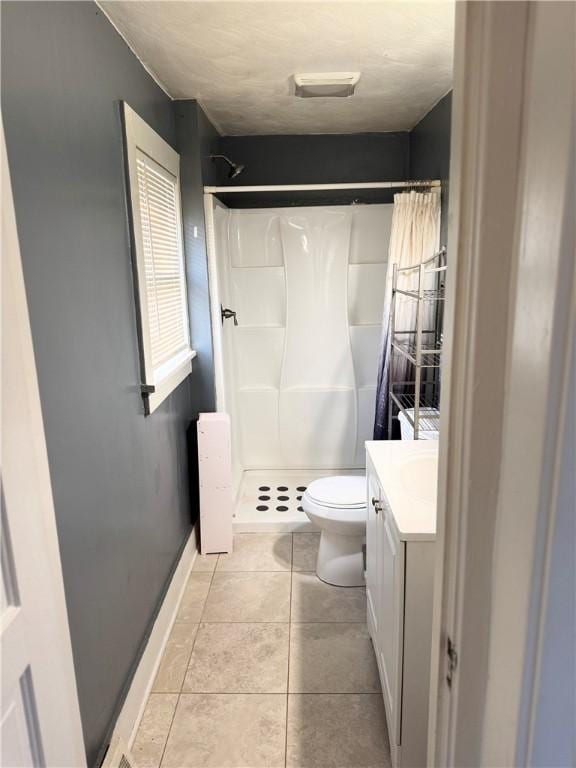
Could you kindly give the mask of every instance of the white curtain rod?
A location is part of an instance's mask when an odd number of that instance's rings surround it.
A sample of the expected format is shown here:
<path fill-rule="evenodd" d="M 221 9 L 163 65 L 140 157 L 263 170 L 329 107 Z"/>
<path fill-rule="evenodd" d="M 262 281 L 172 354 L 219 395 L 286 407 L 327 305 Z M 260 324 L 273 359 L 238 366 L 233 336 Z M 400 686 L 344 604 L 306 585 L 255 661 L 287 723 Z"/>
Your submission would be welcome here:
<path fill-rule="evenodd" d="M 411 187 L 437 188 L 441 186 L 441 181 L 437 180 L 419 180 L 415 181 L 392 181 L 361 183 L 323 184 L 288 185 L 265 185 L 243 186 L 205 186 L 203 191 L 207 194 L 221 193 L 225 193 L 292 191 L 311 191 L 334 190 L 387 189 Z"/>

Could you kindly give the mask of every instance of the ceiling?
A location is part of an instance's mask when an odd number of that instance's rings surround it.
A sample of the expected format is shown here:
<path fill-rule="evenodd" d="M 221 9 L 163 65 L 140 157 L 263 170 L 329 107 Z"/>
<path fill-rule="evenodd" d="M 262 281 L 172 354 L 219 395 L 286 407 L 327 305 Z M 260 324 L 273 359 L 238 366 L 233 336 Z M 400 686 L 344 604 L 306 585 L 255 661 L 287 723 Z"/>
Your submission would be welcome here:
<path fill-rule="evenodd" d="M 454 22 L 453 2 L 386 0 L 377 3 L 360 0 L 321 0 L 310 2 L 279 0 L 251 1 L 102 0 L 99 4 L 150 72 L 174 99 L 196 98 L 222 135 L 340 133 L 410 130 L 451 87 Z M 354 96 L 347 98 L 300 99 L 290 95 L 291 75 L 300 72 L 333 72 L 360 71 L 362 75 Z"/>

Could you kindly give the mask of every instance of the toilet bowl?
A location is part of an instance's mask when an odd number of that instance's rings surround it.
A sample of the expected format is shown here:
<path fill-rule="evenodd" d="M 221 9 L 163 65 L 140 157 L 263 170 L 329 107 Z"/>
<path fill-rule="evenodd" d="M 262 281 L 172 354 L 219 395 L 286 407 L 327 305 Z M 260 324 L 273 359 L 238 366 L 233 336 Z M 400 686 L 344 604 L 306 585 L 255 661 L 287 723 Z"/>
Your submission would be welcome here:
<path fill-rule="evenodd" d="M 363 547 L 365 542 L 367 513 L 366 504 L 366 480 L 364 476 L 332 476 L 313 481 L 308 487 L 302 498 L 302 508 L 309 518 L 321 531 L 316 573 L 321 580 L 333 585 L 353 587 L 364 586 L 364 562 Z"/>

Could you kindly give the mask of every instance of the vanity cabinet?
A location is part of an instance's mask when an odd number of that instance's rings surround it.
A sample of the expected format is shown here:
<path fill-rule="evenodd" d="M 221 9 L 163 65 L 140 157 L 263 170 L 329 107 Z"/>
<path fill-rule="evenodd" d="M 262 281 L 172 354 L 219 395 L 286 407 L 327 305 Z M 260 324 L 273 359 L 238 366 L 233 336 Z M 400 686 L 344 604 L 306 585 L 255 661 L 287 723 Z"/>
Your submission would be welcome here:
<path fill-rule="evenodd" d="M 366 585 L 368 626 L 377 659 L 388 726 L 393 766 L 426 766 L 428 709 L 434 568 L 435 531 L 432 535 L 425 525 L 422 532 L 404 530 L 394 516 L 394 503 L 398 496 L 398 487 L 389 495 L 379 459 L 380 448 L 374 448 L 376 462 L 368 451 L 367 471 L 368 514 L 366 540 Z"/>

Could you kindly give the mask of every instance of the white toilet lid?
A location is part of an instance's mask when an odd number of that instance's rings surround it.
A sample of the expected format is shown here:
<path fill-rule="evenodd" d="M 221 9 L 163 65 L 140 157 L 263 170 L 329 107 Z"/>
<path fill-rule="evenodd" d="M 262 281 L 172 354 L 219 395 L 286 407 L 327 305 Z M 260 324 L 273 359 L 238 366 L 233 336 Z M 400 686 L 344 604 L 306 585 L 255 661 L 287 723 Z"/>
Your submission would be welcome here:
<path fill-rule="evenodd" d="M 355 508 L 361 508 L 366 506 L 366 476 L 351 476 L 332 476 L 316 480 L 308 485 L 307 493 L 310 498 L 317 503 L 328 507 Z"/>

